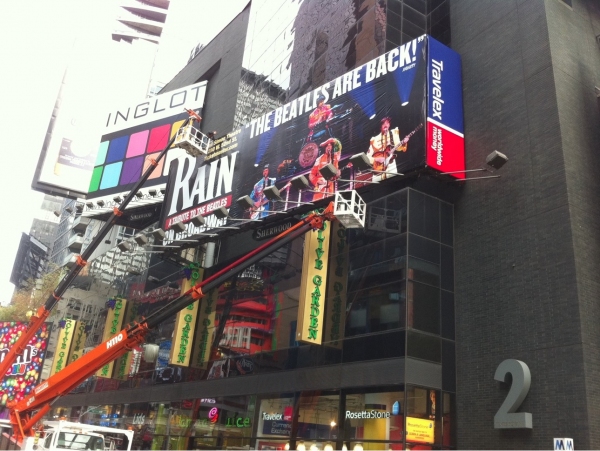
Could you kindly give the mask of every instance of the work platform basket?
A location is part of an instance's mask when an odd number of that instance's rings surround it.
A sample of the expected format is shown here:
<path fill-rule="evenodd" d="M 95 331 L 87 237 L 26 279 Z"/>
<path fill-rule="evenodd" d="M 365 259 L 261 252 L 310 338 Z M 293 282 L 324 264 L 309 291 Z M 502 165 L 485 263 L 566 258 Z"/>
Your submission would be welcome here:
<path fill-rule="evenodd" d="M 207 154 L 208 149 L 212 144 L 212 140 L 193 126 L 193 122 L 188 123 L 185 127 L 181 127 L 177 132 L 173 146 L 184 149 L 188 154 L 194 157 Z"/>
<path fill-rule="evenodd" d="M 350 191 L 338 191 L 335 193 L 334 208 L 334 216 L 347 228 L 363 228 L 365 223 L 366 209 L 366 203 L 358 194 L 354 189 Z"/>

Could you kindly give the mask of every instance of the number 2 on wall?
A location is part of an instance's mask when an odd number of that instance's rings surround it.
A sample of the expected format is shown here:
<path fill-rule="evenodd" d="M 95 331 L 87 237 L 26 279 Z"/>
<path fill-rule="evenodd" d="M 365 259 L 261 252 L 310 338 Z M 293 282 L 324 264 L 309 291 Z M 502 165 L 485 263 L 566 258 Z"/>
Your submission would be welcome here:
<path fill-rule="evenodd" d="M 494 429 L 508 429 L 525 428 L 532 429 L 532 413 L 524 412 L 515 413 L 527 395 L 531 384 L 531 376 L 529 368 L 524 362 L 514 359 L 507 359 L 500 363 L 495 372 L 494 379 L 500 382 L 507 382 L 509 373 L 512 377 L 512 383 L 509 391 L 504 401 L 494 417 Z"/>

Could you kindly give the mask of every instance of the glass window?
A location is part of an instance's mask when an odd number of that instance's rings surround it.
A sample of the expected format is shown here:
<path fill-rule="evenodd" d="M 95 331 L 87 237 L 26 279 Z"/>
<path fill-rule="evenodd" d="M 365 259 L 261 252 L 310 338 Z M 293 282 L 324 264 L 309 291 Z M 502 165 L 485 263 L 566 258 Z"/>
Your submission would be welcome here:
<path fill-rule="evenodd" d="M 409 262 L 408 279 L 435 286 L 439 286 L 440 280 L 440 270 L 439 265 L 418 259 L 410 257 Z"/>
<path fill-rule="evenodd" d="M 442 243 L 453 247 L 453 206 L 444 202 L 440 202 L 440 239 Z"/>
<path fill-rule="evenodd" d="M 401 330 L 393 332 L 369 335 L 344 340 L 343 359 L 343 363 L 358 361 L 362 361 L 402 357 L 405 353 L 405 330 Z"/>
<path fill-rule="evenodd" d="M 443 410 L 442 417 L 442 424 L 443 428 L 442 443 L 442 447 L 456 447 L 456 436 L 455 431 L 456 419 L 455 406 L 456 402 L 454 393 L 443 393 L 442 406 Z"/>
<path fill-rule="evenodd" d="M 432 445 L 436 443 L 440 443 L 442 435 L 441 408 L 441 393 L 437 390 L 419 387 L 407 386 L 406 391 L 406 437 L 407 447 L 411 449 L 416 445 L 421 445 L 421 450 L 423 446 Z"/>
<path fill-rule="evenodd" d="M 424 284 L 408 281 L 407 311 L 407 327 L 435 334 L 440 334 L 440 292 L 439 288 L 430 286 Z"/>
<path fill-rule="evenodd" d="M 414 9 L 408 6 L 406 1 L 403 10 L 403 15 L 404 19 L 409 21 L 420 29 L 425 30 L 426 26 L 426 16 Z"/>
<path fill-rule="evenodd" d="M 441 248 L 441 286 L 442 288 L 450 291 L 454 291 L 454 259 L 453 250 L 451 247 L 442 245 Z"/>
<path fill-rule="evenodd" d="M 348 293 L 348 304 L 346 322 L 346 336 L 353 336 L 371 332 L 377 332 L 405 327 L 405 286 L 403 281 L 398 281 L 379 286 L 375 286 L 368 289 Z"/>
<path fill-rule="evenodd" d="M 439 337 L 424 334 L 412 331 L 407 331 L 407 356 L 439 363 L 441 363 L 441 341 Z"/>
<path fill-rule="evenodd" d="M 405 403 L 403 391 L 393 391 L 389 392 L 382 392 L 347 394 L 345 398 L 345 407 L 343 413 L 343 435 L 344 443 L 349 450 L 354 448 L 357 443 L 361 443 L 364 449 L 402 449 L 401 445 L 403 438 Z"/>
<path fill-rule="evenodd" d="M 456 374 L 455 351 L 455 346 L 454 342 L 447 340 L 442 340 L 442 388 L 447 391 L 456 392 Z"/>
<path fill-rule="evenodd" d="M 455 339 L 455 320 L 454 301 L 454 297 L 453 293 L 442 290 L 441 295 L 441 333 L 442 337 L 453 340 Z"/>

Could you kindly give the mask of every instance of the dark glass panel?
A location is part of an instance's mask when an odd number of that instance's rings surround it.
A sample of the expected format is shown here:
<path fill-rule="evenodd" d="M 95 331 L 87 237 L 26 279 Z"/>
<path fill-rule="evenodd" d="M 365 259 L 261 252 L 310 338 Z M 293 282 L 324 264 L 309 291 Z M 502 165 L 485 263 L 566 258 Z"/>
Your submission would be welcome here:
<path fill-rule="evenodd" d="M 441 338 L 412 331 L 407 331 L 407 356 L 434 362 L 441 363 L 441 348 L 440 339 Z"/>
<path fill-rule="evenodd" d="M 437 264 L 440 264 L 440 244 L 436 241 L 424 238 L 420 236 L 409 233 L 408 240 L 408 254 L 417 258 Z"/>
<path fill-rule="evenodd" d="M 409 258 L 408 279 L 439 287 L 440 279 L 440 270 L 439 265 L 422 260 L 413 258 Z"/>
<path fill-rule="evenodd" d="M 427 12 L 427 0 L 404 0 L 404 3 L 422 14 L 426 14 Z"/>
<path fill-rule="evenodd" d="M 440 241 L 444 244 L 451 246 L 453 246 L 453 239 L 454 235 L 453 232 L 453 206 L 444 202 L 440 202 Z"/>
<path fill-rule="evenodd" d="M 454 294 L 450 292 L 442 290 L 441 295 L 441 333 L 442 337 L 454 340 L 455 338 L 455 321 L 454 298 Z"/>
<path fill-rule="evenodd" d="M 360 361 L 402 357 L 405 353 L 405 331 L 400 331 L 371 335 L 344 340 L 343 359 L 343 363 Z"/>
<path fill-rule="evenodd" d="M 401 44 L 401 32 L 388 24 L 386 34 L 386 39 L 391 42 L 395 44 L 392 48 L 397 47 Z"/>
<path fill-rule="evenodd" d="M 407 6 L 406 2 L 403 11 L 403 19 L 409 21 L 420 28 L 425 29 L 426 25 L 426 16 L 423 14 Z"/>
<path fill-rule="evenodd" d="M 408 281 L 407 312 L 407 327 L 431 333 L 436 334 L 440 334 L 440 292 L 439 288 L 415 282 Z"/>
<path fill-rule="evenodd" d="M 446 393 L 444 392 L 442 396 L 442 429 L 443 433 L 442 438 L 442 446 L 445 448 L 456 447 L 456 395 L 453 393 Z"/>
<path fill-rule="evenodd" d="M 393 12 L 401 16 L 402 14 L 402 7 L 403 5 L 401 0 L 388 0 L 387 4 L 388 10 Z"/>
<path fill-rule="evenodd" d="M 456 391 L 456 372 L 455 349 L 455 343 L 447 340 L 442 340 L 442 390 L 454 392 Z"/>
<path fill-rule="evenodd" d="M 404 281 L 399 281 L 384 286 L 348 293 L 348 312 L 346 324 L 346 336 L 352 336 L 375 332 L 401 328 L 405 327 L 405 288 Z"/>
<path fill-rule="evenodd" d="M 441 245 L 441 288 L 447 290 L 454 291 L 454 262 L 453 249 L 447 246 Z"/>
<path fill-rule="evenodd" d="M 410 40 L 414 39 L 426 33 L 426 26 L 421 27 L 412 23 L 405 18 L 403 21 L 402 28 L 403 33 L 411 38 Z"/>
<path fill-rule="evenodd" d="M 424 236 L 425 222 L 425 195 L 417 191 L 410 190 L 409 203 L 409 232 Z"/>
<path fill-rule="evenodd" d="M 397 29 L 401 29 L 401 15 L 395 13 L 390 10 L 388 10 L 387 15 L 387 22 L 388 26 L 392 26 Z"/>

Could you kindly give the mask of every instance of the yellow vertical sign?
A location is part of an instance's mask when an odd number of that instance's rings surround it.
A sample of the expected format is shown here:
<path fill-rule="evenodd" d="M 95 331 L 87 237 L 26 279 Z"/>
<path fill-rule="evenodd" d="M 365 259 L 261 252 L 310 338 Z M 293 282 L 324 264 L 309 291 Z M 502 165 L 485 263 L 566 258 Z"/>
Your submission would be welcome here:
<path fill-rule="evenodd" d="M 192 345 L 194 338 L 199 307 L 201 299 L 191 303 L 177 314 L 173 335 L 173 340 L 170 352 L 169 363 L 173 365 L 184 366 L 189 366 L 193 350 Z M 187 292 L 192 286 L 191 280 L 184 279 L 181 290 L 181 294 Z M 199 280 L 201 280 L 203 273 L 202 267 L 199 271 Z"/>
<path fill-rule="evenodd" d="M 68 318 L 65 322 L 65 326 L 61 329 L 58 337 L 57 346 L 51 371 L 51 376 L 63 369 L 69 362 L 68 358 L 76 323 L 76 321 Z"/>
<path fill-rule="evenodd" d="M 87 338 L 86 327 L 86 323 L 82 321 L 75 321 L 72 343 L 68 359 L 69 364 L 73 362 L 82 356 L 85 344 Z"/>
<path fill-rule="evenodd" d="M 133 351 L 129 351 L 123 355 L 119 358 L 115 360 L 115 373 L 113 377 L 116 379 L 125 380 L 129 377 L 129 372 L 134 354 Z"/>
<path fill-rule="evenodd" d="M 331 227 L 329 223 L 325 222 L 322 229 L 310 231 L 306 235 L 304 245 L 302 275 L 300 290 L 296 340 L 316 344 L 321 344 L 323 335 L 323 324 L 329 255 L 329 247 Z"/>
<path fill-rule="evenodd" d="M 328 273 L 327 300 L 324 340 L 325 345 L 341 349 L 345 331 L 345 314 L 347 299 L 348 266 L 349 254 L 349 248 L 346 236 L 346 229 L 339 221 L 335 221 L 331 226 L 332 230 L 331 235 L 331 260 Z"/>
<path fill-rule="evenodd" d="M 102 341 L 106 341 L 113 336 L 120 332 L 124 319 L 124 315 L 127 303 L 126 299 L 119 298 L 115 298 L 115 305 L 113 309 L 109 308 L 107 315 Z M 96 375 L 99 377 L 111 378 L 113 372 L 114 362 L 110 362 L 97 371 Z"/>
<path fill-rule="evenodd" d="M 128 351 L 119 358 L 115 360 L 114 365 L 115 370 L 114 371 L 113 378 L 123 380 L 127 380 L 131 366 L 134 355 L 133 351 Z M 128 324 L 132 322 L 136 317 L 137 313 L 137 305 L 132 302 L 127 304 L 127 308 L 124 307 L 123 310 L 125 311 L 123 324 Z M 122 330 L 122 327 L 118 328 Z"/>
<path fill-rule="evenodd" d="M 218 287 L 207 293 L 201 300 L 201 304 L 196 327 L 196 339 L 193 348 L 190 366 L 198 368 L 206 369 L 210 358 L 210 352 L 213 342 L 213 333 L 215 329 L 215 322 L 218 293 Z"/>

